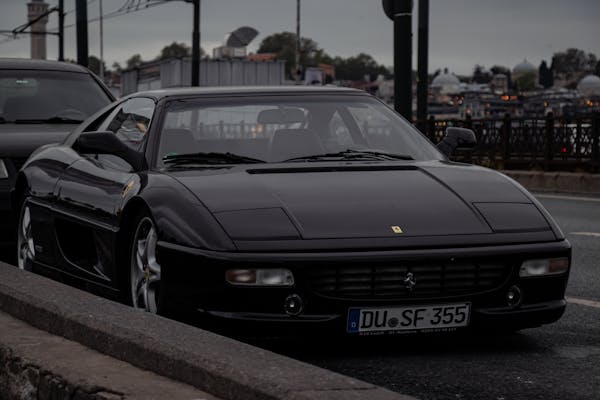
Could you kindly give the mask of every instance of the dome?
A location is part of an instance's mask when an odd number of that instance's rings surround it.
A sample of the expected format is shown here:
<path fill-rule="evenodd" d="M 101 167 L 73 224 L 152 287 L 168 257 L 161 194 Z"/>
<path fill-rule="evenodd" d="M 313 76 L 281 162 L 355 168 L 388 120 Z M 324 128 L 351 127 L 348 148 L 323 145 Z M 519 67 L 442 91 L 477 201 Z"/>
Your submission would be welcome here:
<path fill-rule="evenodd" d="M 581 79 L 577 86 L 577 90 L 581 93 L 587 95 L 600 95 L 600 77 L 596 76 L 597 75 L 590 74 Z"/>
<path fill-rule="evenodd" d="M 460 82 L 458 78 L 453 74 L 449 73 L 442 73 L 434 78 L 431 85 L 433 87 L 441 87 L 449 85 L 454 85 L 459 86 Z"/>
<path fill-rule="evenodd" d="M 533 73 L 536 74 L 538 73 L 538 69 L 534 65 L 530 63 L 529 63 L 526 58 L 524 61 L 516 65 L 513 69 L 513 76 L 521 76 L 527 74 Z"/>

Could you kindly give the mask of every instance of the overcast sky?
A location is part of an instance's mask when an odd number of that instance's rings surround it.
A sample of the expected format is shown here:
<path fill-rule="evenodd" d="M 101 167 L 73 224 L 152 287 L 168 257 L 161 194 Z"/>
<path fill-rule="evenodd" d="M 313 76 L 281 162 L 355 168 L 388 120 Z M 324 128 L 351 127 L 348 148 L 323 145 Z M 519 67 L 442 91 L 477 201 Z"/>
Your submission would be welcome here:
<path fill-rule="evenodd" d="M 446 67 L 457 74 L 471 74 L 474 64 L 481 64 L 489 68 L 496 64 L 512 67 L 526 58 L 537 66 L 544 59 L 549 60 L 554 52 L 571 47 L 577 47 L 600 56 L 600 0 L 430 0 L 430 71 Z M 363 52 L 370 54 L 379 62 L 389 66 L 393 64 L 393 25 L 383 13 L 380 0 L 302 0 L 302 36 L 310 37 L 330 54 L 347 57 Z M 114 18 L 104 21 L 104 56 L 109 68 L 115 60 L 122 64 L 131 54 L 140 53 L 145 60 L 154 58 L 162 47 L 174 41 L 191 43 L 192 5 L 181 1 L 169 3 Z M 252 26 L 261 33 L 250 46 L 251 51 L 256 50 L 261 39 L 270 34 L 286 30 L 295 31 L 295 0 L 202 0 L 201 45 L 209 52 L 223 41 L 226 33 L 244 25 Z M 10 30 L 26 21 L 26 0 L 0 0 L 0 30 Z M 0 57 L 30 57 L 29 37 L 0 44 Z M 98 21 L 89 25 L 90 54 L 99 55 L 99 36 Z M 75 28 L 66 28 L 66 57 L 76 59 Z M 116 10 L 128 2 L 126 0 L 103 0 L 104 15 Z M 55 37 L 48 37 L 48 58 L 57 59 L 57 41 Z M 99 0 L 89 0 L 88 18 L 98 17 Z M 415 15 L 413 26 L 415 36 L 414 61 L 416 66 L 417 0 L 415 0 Z M 74 9 L 75 0 L 64 0 L 66 12 Z M 47 28 L 56 28 L 57 16 L 52 16 Z M 73 11 L 66 18 L 67 25 L 75 22 L 75 15 Z M 51 5 L 56 5 L 59 0 L 45 0 Z M 141 5 L 148 0 L 140 0 Z"/>

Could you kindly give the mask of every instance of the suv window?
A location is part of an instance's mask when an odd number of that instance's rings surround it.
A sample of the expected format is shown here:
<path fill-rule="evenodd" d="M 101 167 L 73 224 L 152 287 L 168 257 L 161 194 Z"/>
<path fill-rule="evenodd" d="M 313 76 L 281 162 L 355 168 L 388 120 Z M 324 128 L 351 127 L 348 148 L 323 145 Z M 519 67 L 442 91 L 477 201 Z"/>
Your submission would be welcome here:
<path fill-rule="evenodd" d="M 63 71 L 25 70 L 0 70 L 0 119 L 6 122 L 24 122 L 41 123 L 53 118 L 59 118 L 75 122 L 84 120 L 110 103 L 112 99 L 89 74 Z"/>

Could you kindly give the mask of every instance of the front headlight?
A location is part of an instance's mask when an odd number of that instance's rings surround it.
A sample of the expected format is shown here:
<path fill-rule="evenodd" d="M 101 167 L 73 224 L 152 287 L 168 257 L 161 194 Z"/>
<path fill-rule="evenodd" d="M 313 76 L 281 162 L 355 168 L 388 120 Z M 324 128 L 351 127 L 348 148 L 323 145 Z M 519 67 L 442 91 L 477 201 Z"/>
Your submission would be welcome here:
<path fill-rule="evenodd" d="M 566 258 L 543 259 L 529 260 L 523 262 L 520 268 L 520 272 L 519 273 L 520 277 L 524 277 L 543 276 L 560 274 L 566 272 L 569 267 L 569 260 Z"/>
<path fill-rule="evenodd" d="M 3 160 L 1 158 L 0 160 L 0 179 L 7 179 L 8 177 L 8 172 L 5 165 Z"/>
<path fill-rule="evenodd" d="M 227 282 L 233 285 L 244 286 L 294 286 L 294 278 L 292 272 L 286 269 L 234 269 L 226 271 L 225 277 Z"/>

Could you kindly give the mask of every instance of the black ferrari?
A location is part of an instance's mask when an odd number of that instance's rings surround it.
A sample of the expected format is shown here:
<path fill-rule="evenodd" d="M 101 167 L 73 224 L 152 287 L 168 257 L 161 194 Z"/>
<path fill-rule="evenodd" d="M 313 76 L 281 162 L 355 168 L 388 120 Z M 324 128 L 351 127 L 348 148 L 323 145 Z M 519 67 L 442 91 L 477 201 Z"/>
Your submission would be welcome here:
<path fill-rule="evenodd" d="M 18 267 L 56 277 L 151 312 L 173 316 L 192 315 L 221 324 L 246 324 L 277 330 L 307 328 L 315 333 L 330 330 L 358 335 L 416 332 L 445 332 L 470 327 L 521 329 L 557 321 L 566 309 L 565 295 L 572 248 L 546 210 L 522 186 L 494 170 L 448 161 L 455 148 L 475 146 L 473 131 L 452 127 L 437 147 L 383 103 L 362 91 L 329 87 L 179 89 L 145 92 L 126 97 L 90 117 L 60 144 L 42 147 L 31 156 L 20 172 L 11 200 L 19 214 Z"/>

